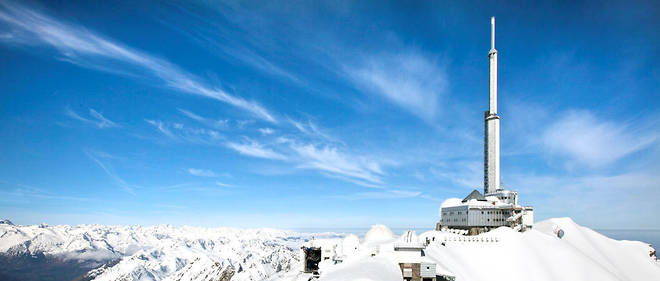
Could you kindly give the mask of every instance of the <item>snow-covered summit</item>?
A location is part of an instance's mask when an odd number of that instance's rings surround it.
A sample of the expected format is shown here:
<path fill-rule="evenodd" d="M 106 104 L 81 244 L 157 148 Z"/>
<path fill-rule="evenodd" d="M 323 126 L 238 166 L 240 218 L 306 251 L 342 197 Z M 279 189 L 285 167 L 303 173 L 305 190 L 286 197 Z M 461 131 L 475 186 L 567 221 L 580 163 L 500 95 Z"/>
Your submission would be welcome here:
<path fill-rule="evenodd" d="M 455 277 L 457 281 L 516 280 L 536 280 L 540 281 L 567 280 L 606 280 L 611 281 L 660 280 L 660 263 L 651 256 L 653 249 L 646 243 L 635 241 L 620 241 L 609 238 L 588 228 L 580 226 L 569 218 L 559 218 L 539 222 L 529 231 L 521 233 L 507 227 L 502 227 L 472 237 L 444 231 L 429 231 L 419 235 L 419 240 L 431 242 L 424 249 L 425 256 L 419 258 L 437 265 L 436 272 Z M 377 256 L 359 255 L 349 263 L 338 264 L 326 269 L 327 274 L 318 281 L 336 281 L 359 280 L 364 281 L 403 280 L 398 263 L 407 262 L 408 256 L 394 251 L 383 251 L 394 246 L 384 241 Z M 556 235 L 555 229 L 562 229 L 565 235 L 561 238 Z M 409 235 L 408 240 L 413 240 L 411 231 L 403 235 Z M 404 242 L 407 237 L 400 237 Z"/>

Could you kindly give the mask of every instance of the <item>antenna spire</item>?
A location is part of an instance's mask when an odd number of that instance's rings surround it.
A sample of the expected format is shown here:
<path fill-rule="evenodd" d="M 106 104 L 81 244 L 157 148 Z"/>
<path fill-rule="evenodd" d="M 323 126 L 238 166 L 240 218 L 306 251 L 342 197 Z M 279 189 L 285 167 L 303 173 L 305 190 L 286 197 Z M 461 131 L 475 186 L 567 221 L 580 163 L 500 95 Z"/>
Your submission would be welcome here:
<path fill-rule="evenodd" d="M 495 49 L 495 16 L 491 17 L 491 49 Z"/>
<path fill-rule="evenodd" d="M 488 53 L 489 63 L 489 110 L 485 112 L 485 139 L 484 148 L 485 154 L 484 173 L 484 193 L 487 194 L 493 193 L 500 189 L 500 120 L 497 114 L 497 61 L 498 53 L 495 47 L 495 18 L 491 17 L 491 48 Z"/>

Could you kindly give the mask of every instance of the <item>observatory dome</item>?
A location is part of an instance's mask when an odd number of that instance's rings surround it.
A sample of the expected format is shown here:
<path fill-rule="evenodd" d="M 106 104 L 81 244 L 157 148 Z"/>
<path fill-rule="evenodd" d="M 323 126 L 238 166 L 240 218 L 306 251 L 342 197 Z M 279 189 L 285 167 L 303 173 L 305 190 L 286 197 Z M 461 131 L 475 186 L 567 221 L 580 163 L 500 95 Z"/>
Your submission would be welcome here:
<path fill-rule="evenodd" d="M 356 253 L 359 247 L 359 237 L 353 234 L 349 234 L 343 239 L 342 244 L 342 248 L 345 255 L 352 255 Z"/>
<path fill-rule="evenodd" d="M 392 232 L 387 226 L 383 225 L 373 225 L 370 230 L 366 233 L 365 238 L 365 242 L 369 243 L 371 242 L 375 242 L 389 240 L 394 238 L 394 236 Z"/>
<path fill-rule="evenodd" d="M 462 200 L 458 198 L 448 198 L 441 204 L 441 208 L 447 207 L 451 207 L 460 205 L 462 204 Z"/>

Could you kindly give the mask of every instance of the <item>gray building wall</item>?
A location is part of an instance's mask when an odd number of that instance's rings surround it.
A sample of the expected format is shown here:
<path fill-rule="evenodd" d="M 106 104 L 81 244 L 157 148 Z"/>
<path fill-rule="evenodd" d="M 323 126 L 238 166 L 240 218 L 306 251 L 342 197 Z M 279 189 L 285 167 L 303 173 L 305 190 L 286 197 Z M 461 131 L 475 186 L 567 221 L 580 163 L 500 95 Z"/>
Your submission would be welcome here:
<path fill-rule="evenodd" d="M 512 213 L 512 209 L 508 208 L 481 206 L 473 206 L 464 205 L 460 206 L 442 208 L 441 225 L 444 226 L 477 227 L 487 226 L 490 227 L 504 226 L 509 224 L 505 221 Z"/>

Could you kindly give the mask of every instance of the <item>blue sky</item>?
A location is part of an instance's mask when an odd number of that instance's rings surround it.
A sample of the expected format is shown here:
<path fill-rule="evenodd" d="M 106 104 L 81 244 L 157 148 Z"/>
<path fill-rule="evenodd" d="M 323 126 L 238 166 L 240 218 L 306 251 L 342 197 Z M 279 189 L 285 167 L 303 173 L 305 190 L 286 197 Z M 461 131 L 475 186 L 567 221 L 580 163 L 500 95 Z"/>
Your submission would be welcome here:
<path fill-rule="evenodd" d="M 660 228 L 660 160 L 660 5 L 656 2 L 577 2 L 573 3 L 485 2 L 479 8 L 459 3 L 366 1 L 217 2 L 58 2 L 0 1 L 0 215 L 22 224 L 159 224 L 255 227 L 362 227 L 381 222 L 393 227 L 432 227 L 437 220 L 439 204 L 448 197 L 462 197 L 483 186 L 483 112 L 488 107 L 488 58 L 491 15 L 497 18 L 497 48 L 499 52 L 499 98 L 502 132 L 502 182 L 509 188 L 519 191 L 522 203 L 534 205 L 536 220 L 566 216 L 594 228 Z"/>

